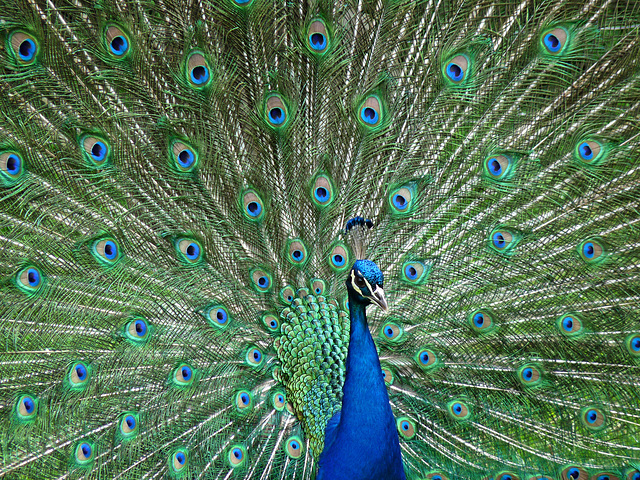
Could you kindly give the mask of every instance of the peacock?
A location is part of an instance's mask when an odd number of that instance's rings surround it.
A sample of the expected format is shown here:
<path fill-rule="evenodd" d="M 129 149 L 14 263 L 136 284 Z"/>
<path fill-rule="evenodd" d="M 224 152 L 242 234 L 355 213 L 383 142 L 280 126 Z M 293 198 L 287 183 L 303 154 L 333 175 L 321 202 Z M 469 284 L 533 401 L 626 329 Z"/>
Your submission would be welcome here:
<path fill-rule="evenodd" d="M 634 0 L 94 0 L 2 0 L 0 14 L 0 478 L 13 479 L 580 480 L 640 480 L 640 3 Z"/>

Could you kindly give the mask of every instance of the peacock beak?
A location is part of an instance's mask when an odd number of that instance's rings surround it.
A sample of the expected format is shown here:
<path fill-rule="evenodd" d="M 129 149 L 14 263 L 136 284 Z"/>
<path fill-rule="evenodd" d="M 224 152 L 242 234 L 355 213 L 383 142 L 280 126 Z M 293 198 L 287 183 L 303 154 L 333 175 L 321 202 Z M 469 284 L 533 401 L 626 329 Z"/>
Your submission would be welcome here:
<path fill-rule="evenodd" d="M 386 299 L 382 287 L 376 286 L 370 299 L 377 304 L 384 312 L 388 311 L 388 307 Z"/>

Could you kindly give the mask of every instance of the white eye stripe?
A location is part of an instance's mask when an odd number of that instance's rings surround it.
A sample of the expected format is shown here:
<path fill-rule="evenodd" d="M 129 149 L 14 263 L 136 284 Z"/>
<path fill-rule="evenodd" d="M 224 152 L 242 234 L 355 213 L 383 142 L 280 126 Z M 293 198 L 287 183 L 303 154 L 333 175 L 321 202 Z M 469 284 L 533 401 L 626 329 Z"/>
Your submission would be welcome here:
<path fill-rule="evenodd" d="M 361 288 L 356 285 L 355 280 L 355 274 L 354 270 L 351 270 L 351 282 L 352 286 L 360 295 L 364 297 L 365 296 L 362 292 Z M 373 292 L 374 290 L 371 286 L 371 285 L 365 277 L 361 277 L 364 281 L 366 285 L 370 292 Z"/>

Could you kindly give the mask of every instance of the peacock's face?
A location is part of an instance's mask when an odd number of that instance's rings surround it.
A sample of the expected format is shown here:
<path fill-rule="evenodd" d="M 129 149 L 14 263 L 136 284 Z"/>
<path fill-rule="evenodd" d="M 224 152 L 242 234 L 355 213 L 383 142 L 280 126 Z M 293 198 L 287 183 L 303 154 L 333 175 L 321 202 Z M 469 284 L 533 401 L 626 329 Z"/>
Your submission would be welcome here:
<path fill-rule="evenodd" d="M 367 305 L 373 302 L 379 306 L 383 311 L 387 311 L 388 307 L 384 294 L 383 287 L 384 278 L 383 274 L 376 264 L 369 260 L 357 260 L 350 271 L 346 284 L 351 298 L 356 301 L 359 301 Z"/>

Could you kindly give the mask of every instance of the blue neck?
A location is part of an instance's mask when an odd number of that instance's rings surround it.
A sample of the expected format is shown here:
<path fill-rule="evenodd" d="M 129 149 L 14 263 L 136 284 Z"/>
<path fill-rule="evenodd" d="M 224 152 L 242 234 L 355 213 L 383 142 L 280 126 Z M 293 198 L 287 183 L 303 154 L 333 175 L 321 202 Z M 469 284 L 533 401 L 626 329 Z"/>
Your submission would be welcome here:
<path fill-rule="evenodd" d="M 405 480 L 397 430 L 375 345 L 369 331 L 366 316 L 365 305 L 349 296 L 350 315 L 350 339 L 346 365 L 346 375 L 344 384 L 342 405 L 337 426 L 325 437 L 325 449 L 320 458 L 320 465 L 317 480 L 369 480 L 374 479 L 397 480 Z"/>
<path fill-rule="evenodd" d="M 365 305 L 357 302 L 350 298 L 350 339 L 346 365 L 345 382 L 343 386 L 343 397 L 341 413 L 340 429 L 354 432 L 358 435 L 362 435 L 364 427 L 373 434 L 381 427 L 381 424 L 393 418 L 376 348 L 368 328 L 366 316 Z"/>

